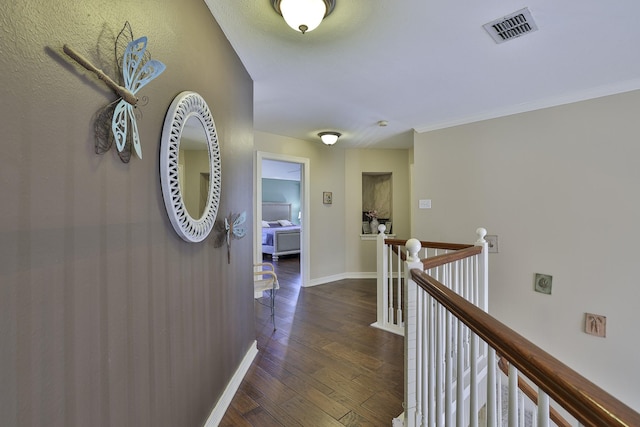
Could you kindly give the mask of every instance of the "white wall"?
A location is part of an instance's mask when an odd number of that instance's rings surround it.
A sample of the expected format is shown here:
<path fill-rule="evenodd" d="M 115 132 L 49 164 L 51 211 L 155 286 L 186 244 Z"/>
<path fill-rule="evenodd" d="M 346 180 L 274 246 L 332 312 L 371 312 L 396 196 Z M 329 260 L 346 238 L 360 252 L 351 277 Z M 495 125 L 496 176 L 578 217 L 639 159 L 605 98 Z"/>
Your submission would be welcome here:
<path fill-rule="evenodd" d="M 392 231 L 399 237 L 409 238 L 410 225 L 409 212 L 409 150 L 371 149 L 348 149 L 346 153 L 346 180 L 345 185 L 347 197 L 344 214 L 346 229 L 345 243 L 346 271 L 350 273 L 370 273 L 369 276 L 373 276 L 376 270 L 376 240 L 361 240 L 362 210 L 362 172 L 369 172 L 373 173 L 384 172 L 392 173 Z"/>
<path fill-rule="evenodd" d="M 422 239 L 471 242 L 476 228 L 481 225 L 499 236 L 500 253 L 490 255 L 490 313 L 635 409 L 640 411 L 640 370 L 637 365 L 640 348 L 637 329 L 640 323 L 636 315 L 639 306 L 637 269 L 640 237 L 640 166 L 640 122 L 638 118 L 639 91 L 415 135 L 413 204 L 414 236 Z M 607 337 L 603 339 L 584 334 L 585 311 L 607 316 Z M 553 275 L 553 290 L 551 296 L 533 292 L 533 280 L 535 272 Z M 432 210 L 417 210 L 417 199 L 432 198 Z"/>
<path fill-rule="evenodd" d="M 343 253 L 345 228 L 343 218 L 345 198 L 344 185 L 344 150 L 338 147 L 329 147 L 319 143 L 311 143 L 306 141 L 255 131 L 254 147 L 256 151 L 300 157 L 309 159 L 310 163 L 310 222 L 302 226 L 310 231 L 310 278 L 312 282 L 317 279 L 339 275 L 345 272 L 345 262 Z M 322 191 L 329 191 L 333 193 L 333 203 L 329 205 L 323 205 Z"/>
<path fill-rule="evenodd" d="M 373 276 L 375 269 L 375 241 L 364 241 L 360 239 L 362 203 L 362 172 L 393 172 L 393 227 L 398 236 L 408 236 L 410 228 L 409 209 L 409 150 L 389 150 L 345 149 L 339 146 L 326 147 L 319 142 L 315 143 L 261 132 L 255 132 L 254 147 L 256 151 L 300 157 L 310 159 L 310 216 L 310 273 L 311 285 L 347 277 Z M 331 191 L 333 195 L 333 203 L 329 205 L 322 204 L 322 195 L 323 191 Z"/>

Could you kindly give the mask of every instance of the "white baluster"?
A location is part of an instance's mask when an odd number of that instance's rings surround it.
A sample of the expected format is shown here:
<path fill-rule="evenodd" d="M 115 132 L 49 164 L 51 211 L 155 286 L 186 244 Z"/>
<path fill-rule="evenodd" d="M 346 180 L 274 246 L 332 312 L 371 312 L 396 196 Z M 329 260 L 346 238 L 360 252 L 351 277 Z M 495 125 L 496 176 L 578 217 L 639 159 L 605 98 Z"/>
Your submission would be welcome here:
<path fill-rule="evenodd" d="M 452 406 L 453 400 L 453 395 L 452 391 L 453 385 L 453 346 L 452 316 L 450 312 L 446 310 L 445 319 L 445 354 L 444 358 L 445 362 L 445 426 L 453 426 L 452 420 L 453 410 Z"/>
<path fill-rule="evenodd" d="M 477 246 L 482 246 L 482 251 L 479 257 L 479 261 L 478 276 L 479 280 L 478 284 L 479 290 L 479 299 L 476 304 L 477 305 L 486 312 L 488 312 L 488 242 L 483 238 L 487 235 L 487 230 L 483 228 L 478 228 L 476 232 L 478 239 L 475 244 Z"/>
<path fill-rule="evenodd" d="M 509 394 L 508 405 L 509 409 L 508 414 L 508 427 L 517 427 L 518 407 L 518 372 L 516 367 L 511 363 L 509 366 L 509 384 L 508 388 Z"/>
<path fill-rule="evenodd" d="M 416 389 L 417 385 L 416 370 L 416 354 L 417 298 L 417 285 L 411 278 L 410 270 L 413 268 L 420 268 L 422 264 L 419 262 L 418 253 L 420 249 L 420 242 L 416 239 L 409 239 L 405 245 L 407 252 L 407 259 L 404 270 L 406 287 L 405 310 L 405 362 L 406 366 L 405 373 L 405 419 L 407 423 L 406 427 L 412 427 L 416 425 Z"/>
<path fill-rule="evenodd" d="M 388 255 L 387 264 L 389 270 L 387 280 L 387 291 L 386 295 L 387 299 L 387 316 L 389 324 L 396 324 L 393 320 L 393 250 L 386 251 Z"/>
<path fill-rule="evenodd" d="M 424 401 L 424 381 L 425 371 L 427 367 L 424 357 L 424 350 L 425 326 L 428 319 L 425 309 L 425 301 L 426 297 L 425 293 L 421 288 L 417 288 L 416 308 L 417 310 L 416 333 L 416 414 L 416 425 L 422 425 L 422 419 L 425 409 L 423 405 Z"/>
<path fill-rule="evenodd" d="M 519 408 L 518 406 L 519 412 L 519 420 L 518 425 L 524 427 L 525 417 L 525 403 L 524 394 L 521 392 L 518 393 L 519 399 L 518 398 L 519 404 Z"/>
<path fill-rule="evenodd" d="M 460 320 L 456 321 L 458 329 L 457 352 L 457 367 L 456 382 L 457 386 L 456 407 L 456 421 L 458 427 L 466 427 L 464 414 L 465 412 L 464 407 L 465 383 L 464 378 L 465 364 L 465 360 L 463 324 Z"/>
<path fill-rule="evenodd" d="M 478 352 L 478 338 L 476 334 L 471 334 L 470 351 L 470 396 L 469 400 L 470 414 L 470 427 L 478 427 L 478 411 L 479 411 L 477 398 L 479 390 L 477 376 Z"/>
<path fill-rule="evenodd" d="M 436 306 L 437 313 L 436 320 L 436 341 L 435 345 L 436 355 L 436 367 L 435 371 L 436 385 L 435 391 L 436 403 L 436 425 L 439 426 L 443 424 L 444 404 L 443 399 L 444 389 L 443 391 L 444 379 L 444 369 L 443 365 L 444 361 L 443 357 L 444 347 L 443 343 L 444 317 L 443 308 L 439 303 Z"/>
<path fill-rule="evenodd" d="M 430 295 L 427 302 L 430 314 L 429 318 L 430 322 L 427 326 L 429 335 L 428 342 L 428 390 L 427 397 L 428 401 L 427 426 L 431 427 L 435 426 L 436 418 L 436 403 L 435 399 L 436 393 L 436 350 L 436 329 L 437 305 L 434 299 Z"/>
<path fill-rule="evenodd" d="M 472 262 L 473 258 L 468 258 L 465 263 L 465 284 L 466 282 L 465 291 L 465 297 L 468 301 L 472 302 L 471 298 L 472 292 L 471 293 L 472 278 L 471 271 Z M 468 363 L 465 367 L 466 370 L 472 365 L 472 359 L 470 345 L 470 339 L 471 333 L 469 328 L 465 327 L 465 335 L 466 333 L 465 345 L 466 355 Z"/>
<path fill-rule="evenodd" d="M 387 327 L 387 316 L 388 318 L 387 308 L 389 304 L 389 298 L 386 285 L 390 267 L 388 261 L 388 257 L 385 252 L 389 249 L 384 241 L 385 237 L 384 234 L 379 234 L 376 239 L 377 241 L 377 255 L 376 259 L 377 263 L 377 321 L 374 325 L 383 328 Z"/>
<path fill-rule="evenodd" d="M 478 263 L 478 255 L 470 258 L 470 288 L 469 301 L 475 305 L 478 306 L 477 299 L 477 293 L 478 271 L 477 267 Z"/>
<path fill-rule="evenodd" d="M 397 302 L 396 324 L 402 327 L 403 323 L 403 305 L 402 301 L 403 295 L 402 289 L 403 285 L 401 271 L 402 262 L 401 257 L 401 252 L 402 251 L 398 250 L 397 257 L 397 261 L 399 268 L 398 267 L 397 286 L 397 298 L 398 304 Z"/>
<path fill-rule="evenodd" d="M 503 425 L 497 423 L 498 403 L 496 397 L 496 386 L 497 382 L 496 369 L 496 353 L 493 348 L 489 348 L 488 351 L 487 380 L 487 426 L 492 426 Z"/>
<path fill-rule="evenodd" d="M 498 381 L 497 386 L 497 414 L 498 426 L 503 426 L 504 424 L 503 420 L 504 400 L 502 391 L 503 389 L 503 376 L 500 371 L 497 371 L 497 377 Z"/>
<path fill-rule="evenodd" d="M 543 391 L 539 388 L 538 393 L 537 420 L 537 427 L 549 427 L 549 396 Z"/>
<path fill-rule="evenodd" d="M 431 327 L 433 324 L 433 315 L 432 302 L 433 300 L 429 294 L 423 291 L 422 294 L 423 309 L 425 314 L 425 322 L 423 325 L 423 329 L 424 338 L 422 341 L 423 349 L 422 347 L 423 363 L 422 380 L 421 384 L 422 390 L 422 416 L 420 420 L 422 426 L 426 426 L 427 418 L 427 414 L 429 410 L 430 399 L 429 392 L 429 380 L 433 375 L 433 360 L 429 354 L 431 337 L 429 336 Z"/>

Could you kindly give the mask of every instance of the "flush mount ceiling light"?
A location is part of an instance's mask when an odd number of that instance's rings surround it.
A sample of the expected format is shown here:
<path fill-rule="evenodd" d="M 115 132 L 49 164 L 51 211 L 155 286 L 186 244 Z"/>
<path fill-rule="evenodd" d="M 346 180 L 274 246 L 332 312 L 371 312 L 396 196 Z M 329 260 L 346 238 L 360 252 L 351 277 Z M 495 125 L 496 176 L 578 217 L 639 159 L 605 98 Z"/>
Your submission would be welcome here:
<path fill-rule="evenodd" d="M 272 7 L 280 14 L 281 14 L 288 25 L 295 30 L 304 34 L 318 27 L 322 20 L 332 12 L 335 6 L 335 0 L 272 0 Z"/>
<path fill-rule="evenodd" d="M 330 146 L 336 143 L 338 139 L 341 135 L 342 134 L 338 132 L 329 131 L 325 132 L 320 132 L 318 135 L 321 139 L 323 143 Z"/>

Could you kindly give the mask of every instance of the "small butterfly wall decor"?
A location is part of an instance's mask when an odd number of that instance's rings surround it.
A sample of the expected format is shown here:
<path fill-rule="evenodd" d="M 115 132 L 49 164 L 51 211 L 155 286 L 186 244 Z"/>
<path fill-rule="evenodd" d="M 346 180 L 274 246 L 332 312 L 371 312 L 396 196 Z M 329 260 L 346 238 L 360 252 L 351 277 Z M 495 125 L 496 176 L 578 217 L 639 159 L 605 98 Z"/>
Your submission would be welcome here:
<path fill-rule="evenodd" d="M 216 220 L 214 227 L 215 234 L 214 247 L 221 247 L 226 241 L 227 247 L 228 262 L 230 265 L 230 254 L 231 240 L 236 239 L 240 239 L 246 235 L 246 228 L 244 225 L 246 221 L 246 210 L 238 214 L 231 213 L 225 218 Z"/>
<path fill-rule="evenodd" d="M 117 83 L 83 56 L 67 45 L 63 45 L 63 51 L 86 69 L 91 71 L 120 97 L 114 107 L 110 104 L 98 113 L 99 117 L 112 114 L 111 125 L 111 132 L 120 156 L 123 161 L 127 163 L 131 153 L 122 155 L 129 141 L 138 157 L 142 160 L 142 152 L 134 108 L 138 102 L 136 95 L 139 90 L 162 73 L 167 68 L 164 64 L 157 60 L 150 59 L 146 49 L 148 40 L 146 36 L 133 40 L 132 32 L 127 22 L 116 40 L 116 52 L 120 41 L 126 34 L 127 28 L 131 39 L 127 44 L 122 57 L 121 70 L 123 86 Z M 96 148 L 98 152 L 107 150 L 111 144 L 107 142 L 106 149 L 100 150 Z"/>

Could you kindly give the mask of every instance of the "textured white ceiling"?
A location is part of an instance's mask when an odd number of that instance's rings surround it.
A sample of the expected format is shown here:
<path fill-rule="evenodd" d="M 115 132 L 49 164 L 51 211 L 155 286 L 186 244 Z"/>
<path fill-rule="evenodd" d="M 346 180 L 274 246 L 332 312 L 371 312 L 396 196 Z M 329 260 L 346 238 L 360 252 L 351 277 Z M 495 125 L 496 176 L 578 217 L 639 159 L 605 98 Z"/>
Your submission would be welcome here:
<path fill-rule="evenodd" d="M 640 88 L 640 27 L 637 23 L 640 7 L 638 0 L 534 0 L 524 3 L 502 0 L 470 1 L 399 0 L 337 0 L 335 10 L 316 30 L 303 35 L 289 28 L 271 6 L 271 0 L 205 0 L 215 18 L 227 36 L 254 81 L 254 125 L 256 130 L 317 142 L 317 132 L 336 129 L 344 135 L 337 144 L 347 147 L 410 147 L 412 130 L 421 132 Z M 502 44 L 496 45 L 481 25 L 523 8 L 529 8 L 540 30 Z M 378 120 L 389 120 L 388 127 L 377 127 Z"/>

